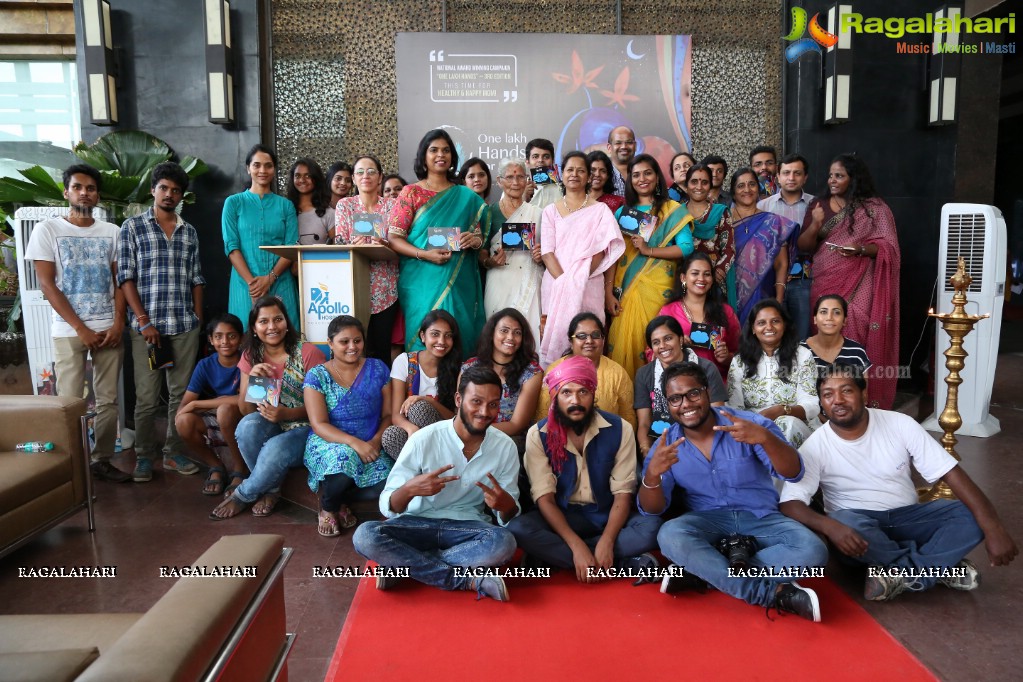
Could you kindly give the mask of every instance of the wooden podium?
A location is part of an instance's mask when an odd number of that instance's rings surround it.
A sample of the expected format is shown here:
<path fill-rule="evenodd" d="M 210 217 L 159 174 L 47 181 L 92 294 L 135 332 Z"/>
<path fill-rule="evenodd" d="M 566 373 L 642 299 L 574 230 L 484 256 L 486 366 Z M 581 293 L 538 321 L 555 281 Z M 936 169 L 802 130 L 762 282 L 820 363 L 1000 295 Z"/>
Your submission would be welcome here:
<path fill-rule="evenodd" d="M 301 325 L 303 341 L 318 344 L 326 355 L 327 331 L 330 321 L 340 315 L 352 315 L 368 326 L 370 314 L 370 273 L 369 262 L 375 260 L 398 260 L 398 255 L 387 246 L 377 245 L 289 245 L 285 246 L 261 246 L 264 250 L 297 263 Z"/>

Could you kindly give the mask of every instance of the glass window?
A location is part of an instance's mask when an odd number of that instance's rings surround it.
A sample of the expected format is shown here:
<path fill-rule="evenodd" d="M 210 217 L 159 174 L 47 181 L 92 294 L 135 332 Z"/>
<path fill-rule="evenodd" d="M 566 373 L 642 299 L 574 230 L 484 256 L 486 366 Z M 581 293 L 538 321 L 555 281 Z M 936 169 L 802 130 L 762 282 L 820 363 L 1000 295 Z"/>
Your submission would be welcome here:
<path fill-rule="evenodd" d="M 29 62 L 25 61 L 0 61 L 0 141 L 43 142 L 69 149 L 81 138 L 76 68 L 74 61 Z"/>

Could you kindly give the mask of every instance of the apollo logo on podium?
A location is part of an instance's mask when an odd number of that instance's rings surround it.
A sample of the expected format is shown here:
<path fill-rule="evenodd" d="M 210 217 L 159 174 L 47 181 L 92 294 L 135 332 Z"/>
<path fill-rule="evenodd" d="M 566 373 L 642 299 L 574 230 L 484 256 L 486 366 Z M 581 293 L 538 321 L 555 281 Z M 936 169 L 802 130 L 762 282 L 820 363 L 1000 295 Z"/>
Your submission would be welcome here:
<path fill-rule="evenodd" d="M 308 300 L 311 301 L 306 312 L 307 317 L 314 317 L 321 321 L 329 321 L 340 315 L 347 315 L 351 314 L 351 307 L 348 305 L 339 301 L 331 302 L 329 287 L 320 281 L 316 286 L 310 288 Z"/>

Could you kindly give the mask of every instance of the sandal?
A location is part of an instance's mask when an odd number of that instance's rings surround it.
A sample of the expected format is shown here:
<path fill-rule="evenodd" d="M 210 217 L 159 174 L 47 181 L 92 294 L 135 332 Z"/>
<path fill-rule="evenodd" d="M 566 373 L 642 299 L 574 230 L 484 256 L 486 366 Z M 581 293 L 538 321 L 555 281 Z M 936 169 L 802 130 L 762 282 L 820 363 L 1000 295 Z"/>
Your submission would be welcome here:
<path fill-rule="evenodd" d="M 220 521 L 230 519 L 244 511 L 250 504 L 232 495 L 220 503 L 209 515 L 209 520 Z M 224 515 L 218 515 L 217 512 L 223 509 L 230 512 Z"/>
<path fill-rule="evenodd" d="M 337 516 L 338 523 L 341 529 L 350 529 L 356 526 L 359 521 L 348 505 L 342 504 L 338 513 Z"/>
<path fill-rule="evenodd" d="M 217 466 L 210 467 L 202 489 L 202 495 L 213 496 L 222 494 L 224 489 L 226 470 L 222 467 Z M 220 478 L 214 479 L 214 474 L 218 474 Z"/>
<path fill-rule="evenodd" d="M 342 533 L 338 527 L 338 521 L 337 517 L 334 513 L 321 510 L 319 513 L 318 526 L 317 530 L 320 535 L 324 537 L 334 537 L 338 536 Z"/>
<path fill-rule="evenodd" d="M 253 516 L 260 517 L 265 517 L 271 515 L 281 498 L 280 493 L 266 493 L 262 498 L 253 505 L 251 512 Z"/>
<path fill-rule="evenodd" d="M 236 471 L 231 471 L 229 476 L 231 483 L 225 487 L 223 492 L 225 498 L 230 497 L 232 493 L 236 490 L 247 477 L 244 473 Z M 233 482 L 236 479 L 242 479 L 237 483 Z"/>

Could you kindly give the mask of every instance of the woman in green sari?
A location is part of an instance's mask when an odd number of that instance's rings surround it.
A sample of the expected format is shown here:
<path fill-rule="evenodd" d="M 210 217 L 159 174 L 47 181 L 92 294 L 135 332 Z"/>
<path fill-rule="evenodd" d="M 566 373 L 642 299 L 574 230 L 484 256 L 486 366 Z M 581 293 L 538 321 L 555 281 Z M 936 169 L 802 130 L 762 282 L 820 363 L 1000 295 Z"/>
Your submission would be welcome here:
<path fill-rule="evenodd" d="M 734 235 L 729 211 L 725 205 L 711 201 L 709 197 L 712 171 L 707 165 L 701 163 L 690 167 L 686 175 L 686 189 L 689 195 L 686 205 L 688 212 L 693 218 L 694 250 L 706 253 L 714 264 L 715 280 L 726 296 L 729 304 L 736 309 L 735 276 L 732 269 L 735 254 Z"/>
<path fill-rule="evenodd" d="M 469 188 L 454 183 L 454 171 L 459 161 L 453 141 L 445 131 L 436 129 L 427 133 L 420 143 L 414 167 L 419 182 L 404 187 L 390 216 L 389 231 L 391 248 L 400 255 L 398 296 L 406 321 L 406 351 L 413 351 L 425 348 L 416 333 L 422 318 L 433 309 L 441 309 L 453 314 L 463 335 L 463 348 L 471 353 L 485 320 L 481 283 L 476 252 L 489 234 L 490 219 L 488 207 L 482 199 Z M 449 236 L 446 241 L 457 249 L 435 247 L 430 240 L 442 242 L 444 237 L 430 233 L 431 228 L 458 228 L 458 237 Z"/>
<path fill-rule="evenodd" d="M 657 217 L 650 236 L 643 230 L 626 240 L 626 253 L 605 279 L 606 284 L 613 284 L 615 295 L 607 299 L 616 318 L 611 326 L 609 337 L 609 356 L 634 378 L 637 370 L 645 363 L 645 329 L 650 320 L 657 316 L 672 294 L 675 272 L 679 261 L 693 252 L 692 218 L 681 204 L 667 198 L 667 186 L 656 159 L 647 154 L 640 154 L 630 162 L 626 182 L 625 205 L 615 213 L 624 230 L 630 230 L 635 219 L 629 216 L 629 207 Z"/>

